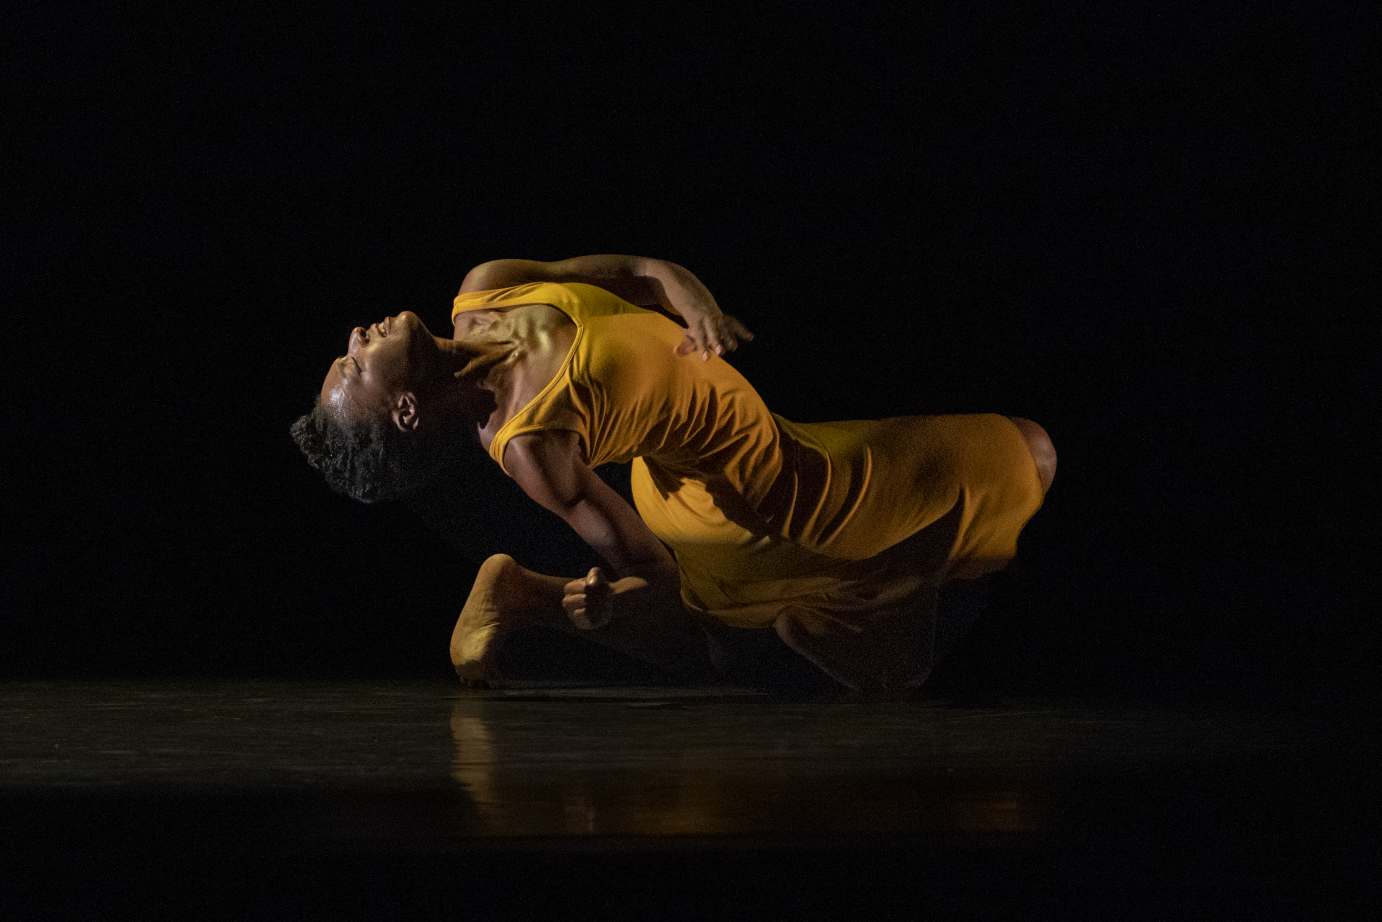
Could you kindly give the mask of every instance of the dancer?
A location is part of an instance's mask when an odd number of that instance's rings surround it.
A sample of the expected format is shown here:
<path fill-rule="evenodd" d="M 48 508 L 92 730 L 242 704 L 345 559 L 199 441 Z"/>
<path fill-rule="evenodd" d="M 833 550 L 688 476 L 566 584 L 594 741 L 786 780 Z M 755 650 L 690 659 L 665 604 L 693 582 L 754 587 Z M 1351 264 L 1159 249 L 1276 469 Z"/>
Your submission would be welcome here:
<path fill-rule="evenodd" d="M 552 263 L 498 259 L 470 270 L 453 305 L 453 337 L 436 337 L 408 310 L 350 334 L 346 354 L 332 362 L 313 411 L 292 427 L 297 444 L 333 487 L 368 503 L 415 490 L 458 431 L 471 436 L 531 498 L 563 519 L 608 563 L 575 580 L 532 573 L 501 553 L 485 562 L 455 627 L 450 652 L 459 676 L 470 683 L 502 684 L 495 641 L 518 628 L 540 623 L 567 628 L 688 679 L 726 670 L 740 649 L 790 651 L 845 688 L 866 694 L 893 694 L 922 684 L 936 660 L 936 602 L 943 585 L 1001 570 L 1015 555 L 1018 533 L 1041 504 L 1055 474 L 1056 454 L 1044 429 L 1029 420 L 986 414 L 798 424 L 770 413 L 755 390 L 722 356 L 752 336 L 687 269 L 662 260 L 601 254 Z M 635 511 L 592 470 L 608 462 L 630 462 Z"/>

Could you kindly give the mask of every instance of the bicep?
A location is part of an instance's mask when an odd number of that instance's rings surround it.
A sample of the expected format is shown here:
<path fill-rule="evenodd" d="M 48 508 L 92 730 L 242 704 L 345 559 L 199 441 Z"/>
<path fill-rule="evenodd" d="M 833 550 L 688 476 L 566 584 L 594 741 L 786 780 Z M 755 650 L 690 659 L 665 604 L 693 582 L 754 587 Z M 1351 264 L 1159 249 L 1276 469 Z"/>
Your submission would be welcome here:
<path fill-rule="evenodd" d="M 585 463 L 576 433 L 568 431 L 549 431 L 514 438 L 506 448 L 505 461 L 511 476 L 531 498 L 563 519 L 622 576 L 645 575 L 648 570 L 675 572 L 675 562 L 667 550 L 628 503 Z"/>
<path fill-rule="evenodd" d="M 553 264 L 533 260 L 513 259 L 501 259 L 487 262 L 476 266 L 469 271 L 462 283 L 459 294 L 507 288 L 538 281 L 555 281 L 551 276 L 550 268 Z"/>
<path fill-rule="evenodd" d="M 505 288 L 536 282 L 579 282 L 603 288 L 630 303 L 640 306 L 663 306 L 666 299 L 662 296 L 660 283 L 642 273 L 639 258 L 621 255 L 601 254 L 575 257 L 552 262 L 518 259 L 499 259 L 478 265 L 469 272 L 463 281 L 459 294 Z"/>

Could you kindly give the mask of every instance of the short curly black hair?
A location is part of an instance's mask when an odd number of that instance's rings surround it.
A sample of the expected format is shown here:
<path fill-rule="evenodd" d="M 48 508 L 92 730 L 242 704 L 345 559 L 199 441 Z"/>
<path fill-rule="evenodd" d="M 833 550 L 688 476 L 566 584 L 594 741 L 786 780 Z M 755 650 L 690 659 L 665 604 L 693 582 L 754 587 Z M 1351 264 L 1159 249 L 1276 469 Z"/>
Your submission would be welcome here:
<path fill-rule="evenodd" d="M 368 503 L 401 499 L 419 490 L 429 482 L 432 465 L 428 464 L 419 446 L 411 444 L 386 419 L 347 420 L 332 412 L 317 397 L 311 411 L 298 419 L 291 427 L 291 435 L 311 466 L 322 473 L 331 488 L 361 502 Z"/>

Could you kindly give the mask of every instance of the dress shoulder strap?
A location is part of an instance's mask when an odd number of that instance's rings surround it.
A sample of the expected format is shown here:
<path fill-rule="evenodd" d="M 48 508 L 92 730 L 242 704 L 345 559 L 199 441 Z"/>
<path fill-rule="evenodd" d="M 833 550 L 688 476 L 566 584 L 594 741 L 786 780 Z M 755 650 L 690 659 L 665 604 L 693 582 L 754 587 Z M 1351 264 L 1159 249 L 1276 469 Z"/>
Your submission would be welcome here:
<path fill-rule="evenodd" d="M 491 442 L 489 454 L 503 468 L 504 449 L 513 437 L 531 432 L 556 429 L 575 431 L 581 440 L 583 451 L 590 452 L 586 402 L 574 399 L 572 375 L 573 365 L 585 366 L 585 362 L 576 360 L 588 348 L 589 320 L 621 314 L 645 314 L 646 310 L 628 303 L 602 288 L 582 283 L 539 282 L 509 288 L 465 293 L 457 296 L 453 304 L 452 318 L 468 310 L 496 309 L 533 304 L 551 305 L 566 314 L 577 327 L 576 337 L 561 369 L 541 392 L 504 424 Z"/>

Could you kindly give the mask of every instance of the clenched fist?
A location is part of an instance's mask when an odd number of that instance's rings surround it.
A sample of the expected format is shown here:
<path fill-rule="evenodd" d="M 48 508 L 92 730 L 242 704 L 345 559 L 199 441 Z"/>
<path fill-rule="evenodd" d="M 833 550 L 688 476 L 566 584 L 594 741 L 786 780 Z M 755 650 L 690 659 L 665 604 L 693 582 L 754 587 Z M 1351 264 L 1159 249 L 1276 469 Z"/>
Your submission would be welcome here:
<path fill-rule="evenodd" d="M 563 608 L 571 621 L 580 629 L 589 630 L 605 626 L 613 617 L 613 589 L 599 567 L 593 567 L 585 578 L 571 581 L 564 588 Z"/>

